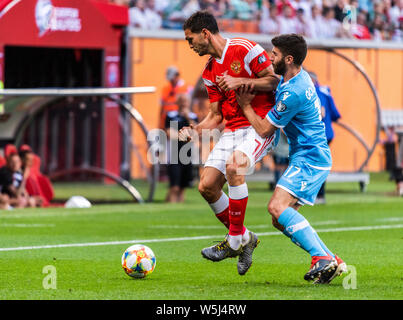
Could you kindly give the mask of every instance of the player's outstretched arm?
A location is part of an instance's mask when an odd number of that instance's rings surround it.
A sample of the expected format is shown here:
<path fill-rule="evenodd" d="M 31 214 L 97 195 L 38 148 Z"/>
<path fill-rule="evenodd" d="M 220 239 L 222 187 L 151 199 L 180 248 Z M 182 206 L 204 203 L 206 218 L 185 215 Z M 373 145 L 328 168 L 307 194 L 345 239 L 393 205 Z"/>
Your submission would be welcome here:
<path fill-rule="evenodd" d="M 247 87 L 253 89 L 257 91 L 264 91 L 266 92 L 273 91 L 276 89 L 280 79 L 278 75 L 275 74 L 272 65 L 261 71 L 257 74 L 258 78 L 251 78 L 233 77 L 227 74 L 221 76 L 217 76 L 218 84 L 220 88 L 226 91 L 235 90 L 241 87 Z"/>
<path fill-rule="evenodd" d="M 272 125 L 266 118 L 262 118 L 256 114 L 251 105 L 251 102 L 255 96 L 251 88 L 245 87 L 241 87 L 237 92 L 236 97 L 239 105 L 243 111 L 245 116 L 256 131 L 261 137 L 266 138 L 272 135 L 278 128 Z"/>
<path fill-rule="evenodd" d="M 219 102 L 215 102 L 210 104 L 210 110 L 206 117 L 197 125 L 191 125 L 188 127 L 183 127 L 179 132 L 178 137 L 180 141 L 187 141 L 191 140 L 193 135 L 200 135 L 203 129 L 215 129 L 223 121 L 223 117 L 221 111 Z"/>

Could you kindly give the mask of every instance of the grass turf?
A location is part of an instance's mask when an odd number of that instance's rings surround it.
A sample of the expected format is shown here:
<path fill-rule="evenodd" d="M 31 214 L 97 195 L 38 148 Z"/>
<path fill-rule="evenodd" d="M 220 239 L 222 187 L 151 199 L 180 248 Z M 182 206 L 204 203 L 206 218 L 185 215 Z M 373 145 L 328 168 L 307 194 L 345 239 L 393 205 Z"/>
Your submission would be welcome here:
<path fill-rule="evenodd" d="M 156 195 L 157 203 L 141 205 L 132 204 L 96 205 L 89 209 L 69 209 L 59 208 L 0 211 L 0 248 L 9 248 L 61 244 L 160 239 L 158 242 L 141 241 L 152 248 L 157 258 L 156 270 L 143 280 L 129 278 L 120 267 L 121 254 L 131 243 L 109 245 L 0 251 L 0 299 L 155 299 L 159 300 L 186 299 L 403 299 L 403 257 L 402 253 L 403 227 L 395 227 L 403 224 L 403 199 L 393 195 L 394 187 L 385 174 L 371 175 L 371 182 L 366 193 L 360 193 L 356 183 L 327 184 L 327 204 L 302 208 L 301 213 L 310 221 L 326 244 L 356 270 L 356 289 L 344 289 L 343 282 L 347 282 L 347 278 L 337 278 L 329 285 L 313 285 L 303 280 L 303 276 L 309 267 L 311 257 L 272 227 L 265 207 L 271 194 L 264 183 L 250 183 L 246 224 L 254 232 L 267 234 L 260 236 L 261 243 L 255 252 L 253 265 L 248 273 L 242 277 L 236 272 L 236 259 L 229 259 L 216 264 L 205 260 L 200 255 L 201 248 L 212 244 L 212 240 L 221 240 L 227 231 L 215 219 L 209 208 L 195 189 L 189 189 L 185 204 L 164 204 L 165 185 L 159 185 Z M 72 194 L 95 195 L 100 199 L 122 200 L 127 195 L 117 187 L 92 184 L 56 184 L 56 194 L 61 198 Z M 43 288 L 44 277 L 43 268 L 48 265 L 55 266 L 57 274 L 57 290 Z M 337 231 L 337 229 L 363 226 L 388 228 L 392 225 L 396 228 L 352 231 Z M 210 236 L 210 238 L 198 240 L 164 241 L 163 239 L 198 236 Z"/>

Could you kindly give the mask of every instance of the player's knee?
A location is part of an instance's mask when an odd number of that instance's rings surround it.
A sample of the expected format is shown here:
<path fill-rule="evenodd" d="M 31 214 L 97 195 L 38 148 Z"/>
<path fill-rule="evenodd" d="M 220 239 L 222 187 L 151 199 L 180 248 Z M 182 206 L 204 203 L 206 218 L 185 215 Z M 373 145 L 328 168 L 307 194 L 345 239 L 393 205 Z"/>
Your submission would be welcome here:
<path fill-rule="evenodd" d="M 246 174 L 248 167 L 248 161 L 247 156 L 240 152 L 234 152 L 234 153 L 227 162 L 226 165 L 226 175 L 231 177 L 239 175 L 240 176 L 246 175 Z"/>
<path fill-rule="evenodd" d="M 215 192 L 214 186 L 213 186 L 205 181 L 203 180 L 202 179 L 199 183 L 198 188 L 200 194 L 205 198 L 210 198 Z"/>
<path fill-rule="evenodd" d="M 240 167 L 235 163 L 227 163 L 226 166 L 226 175 L 229 176 L 235 176 L 240 174 Z"/>
<path fill-rule="evenodd" d="M 282 210 L 280 203 L 275 199 L 271 199 L 268 205 L 268 211 L 271 215 L 273 218 L 278 219 L 281 214 L 284 210 Z"/>

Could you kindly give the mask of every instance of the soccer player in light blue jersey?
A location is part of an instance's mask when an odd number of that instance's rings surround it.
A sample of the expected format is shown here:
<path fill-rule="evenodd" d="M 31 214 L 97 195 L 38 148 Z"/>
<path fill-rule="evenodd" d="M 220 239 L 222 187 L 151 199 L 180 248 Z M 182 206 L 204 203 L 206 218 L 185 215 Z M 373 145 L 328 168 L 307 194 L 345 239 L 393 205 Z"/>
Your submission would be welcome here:
<path fill-rule="evenodd" d="M 315 199 L 321 186 L 328 176 L 332 163 L 331 155 L 326 138 L 324 125 L 321 119 L 321 105 L 309 74 L 301 67 L 307 53 L 307 45 L 303 37 L 295 34 L 283 34 L 272 39 L 273 48 L 270 57 L 276 74 L 281 75 L 281 80 L 276 91 L 276 104 L 263 119 L 256 115 L 250 105 L 250 101 L 254 98 L 253 87 L 241 87 L 237 93 L 237 99 L 245 115 L 260 136 L 267 137 L 280 128 L 284 131 L 287 136 L 290 147 L 289 158 L 289 166 L 278 182 L 268 205 L 268 210 L 272 217 L 273 225 L 280 230 L 296 244 L 310 254 L 312 258 L 310 270 L 304 276 L 304 280 L 312 280 L 316 283 L 329 283 L 333 278 L 346 270 L 346 264 L 328 249 L 308 222 L 297 210 L 304 204 L 314 205 Z"/>

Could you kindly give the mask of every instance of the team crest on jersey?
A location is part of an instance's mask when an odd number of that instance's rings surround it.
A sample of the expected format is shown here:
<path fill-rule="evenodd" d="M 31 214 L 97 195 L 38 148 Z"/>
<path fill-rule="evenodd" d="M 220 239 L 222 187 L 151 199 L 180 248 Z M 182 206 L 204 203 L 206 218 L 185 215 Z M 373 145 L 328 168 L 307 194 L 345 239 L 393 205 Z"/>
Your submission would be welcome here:
<path fill-rule="evenodd" d="M 276 110 L 279 112 L 281 112 L 285 111 L 287 107 L 286 106 L 282 101 L 279 101 L 276 106 Z"/>
<path fill-rule="evenodd" d="M 236 60 L 232 62 L 230 66 L 232 71 L 237 74 L 239 74 L 240 73 L 242 68 L 241 66 L 241 62 Z"/>

